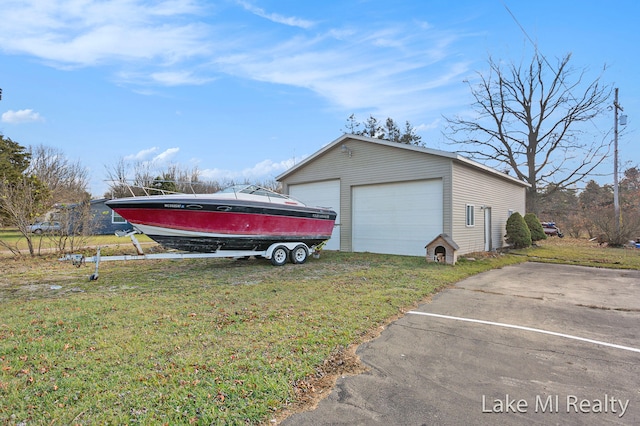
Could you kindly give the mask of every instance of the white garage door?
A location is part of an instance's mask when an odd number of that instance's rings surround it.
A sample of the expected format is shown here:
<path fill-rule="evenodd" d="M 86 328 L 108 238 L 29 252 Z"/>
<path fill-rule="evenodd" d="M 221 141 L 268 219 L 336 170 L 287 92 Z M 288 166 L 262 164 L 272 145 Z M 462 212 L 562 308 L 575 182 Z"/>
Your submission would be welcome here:
<path fill-rule="evenodd" d="M 310 206 L 328 207 L 337 212 L 336 222 L 331 238 L 324 248 L 328 250 L 340 250 L 340 244 L 340 180 L 327 181 L 292 185 L 289 188 L 289 195 L 302 202 Z"/>
<path fill-rule="evenodd" d="M 432 180 L 376 185 L 354 187 L 352 193 L 353 201 L 353 226 L 352 243 L 354 252 L 366 252 L 420 256 L 425 255 L 425 245 L 443 232 L 443 195 L 442 180 Z"/>

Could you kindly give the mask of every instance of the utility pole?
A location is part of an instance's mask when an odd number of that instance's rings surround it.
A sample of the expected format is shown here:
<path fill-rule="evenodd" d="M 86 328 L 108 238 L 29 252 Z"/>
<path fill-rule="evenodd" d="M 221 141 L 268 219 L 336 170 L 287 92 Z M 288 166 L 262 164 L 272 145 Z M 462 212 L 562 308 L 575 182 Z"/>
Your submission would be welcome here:
<path fill-rule="evenodd" d="M 618 102 L 618 88 L 615 88 L 614 111 L 614 214 L 616 222 L 616 238 L 619 238 L 621 229 L 621 217 L 619 201 L 618 169 L 618 110 L 623 111 L 623 109 Z"/>

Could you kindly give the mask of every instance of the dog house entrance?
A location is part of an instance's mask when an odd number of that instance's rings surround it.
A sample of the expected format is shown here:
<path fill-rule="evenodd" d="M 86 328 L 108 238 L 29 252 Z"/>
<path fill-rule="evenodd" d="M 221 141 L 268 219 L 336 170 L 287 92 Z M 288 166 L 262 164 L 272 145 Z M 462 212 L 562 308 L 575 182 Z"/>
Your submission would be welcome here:
<path fill-rule="evenodd" d="M 460 247 L 446 234 L 440 234 L 425 246 L 426 250 L 426 259 L 427 261 L 451 264 L 455 264 L 457 259 L 457 251 Z"/>

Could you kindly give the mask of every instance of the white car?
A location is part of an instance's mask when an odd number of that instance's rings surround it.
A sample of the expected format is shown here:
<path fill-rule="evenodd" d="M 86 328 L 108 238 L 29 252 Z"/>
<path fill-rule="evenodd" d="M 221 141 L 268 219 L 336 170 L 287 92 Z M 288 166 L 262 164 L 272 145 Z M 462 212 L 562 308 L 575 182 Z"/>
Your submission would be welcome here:
<path fill-rule="evenodd" d="M 35 234 L 50 233 L 57 233 L 61 231 L 61 226 L 59 222 L 51 222 L 48 221 L 44 222 L 38 222 L 34 224 L 29 226 L 29 231 Z"/>

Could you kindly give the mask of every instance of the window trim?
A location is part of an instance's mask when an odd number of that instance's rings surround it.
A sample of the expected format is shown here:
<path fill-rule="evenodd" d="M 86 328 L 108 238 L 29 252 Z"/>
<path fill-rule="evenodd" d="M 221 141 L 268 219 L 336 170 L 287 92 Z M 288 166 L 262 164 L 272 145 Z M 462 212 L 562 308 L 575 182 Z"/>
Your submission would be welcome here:
<path fill-rule="evenodd" d="M 127 220 L 123 218 L 123 217 L 112 210 L 112 214 L 111 221 L 112 224 L 122 224 L 127 223 Z"/>
<path fill-rule="evenodd" d="M 475 205 L 471 204 L 466 204 L 465 209 L 465 226 L 468 227 L 475 227 Z"/>

